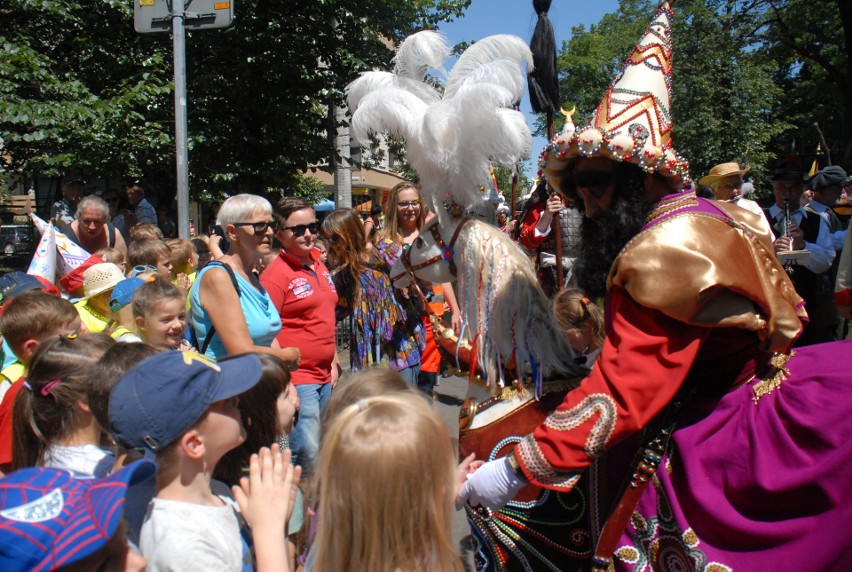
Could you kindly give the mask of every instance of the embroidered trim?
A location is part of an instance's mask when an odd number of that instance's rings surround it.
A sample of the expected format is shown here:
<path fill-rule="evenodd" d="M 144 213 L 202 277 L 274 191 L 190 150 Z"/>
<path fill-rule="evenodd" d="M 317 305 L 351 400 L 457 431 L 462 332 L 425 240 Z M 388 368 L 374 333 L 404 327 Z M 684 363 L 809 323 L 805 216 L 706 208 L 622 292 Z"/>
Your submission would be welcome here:
<path fill-rule="evenodd" d="M 674 195 L 670 198 L 661 200 L 655 207 L 645 218 L 644 223 L 646 225 L 672 212 L 686 208 L 699 206 L 694 192 L 682 192 Z"/>
<path fill-rule="evenodd" d="M 788 354 L 774 354 L 769 363 L 769 370 L 759 377 L 756 375 L 749 379 L 748 384 L 756 379 L 760 380 L 751 387 L 754 393 L 753 401 L 756 406 L 761 398 L 772 393 L 775 389 L 779 389 L 791 372 L 786 367 L 788 362 L 795 352 Z"/>
<path fill-rule="evenodd" d="M 572 490 L 582 474 L 576 472 L 566 473 L 556 471 L 545 457 L 532 435 L 528 435 L 517 445 L 516 452 L 521 457 L 523 465 L 536 480 L 546 486 L 566 490 Z"/>
<path fill-rule="evenodd" d="M 568 431 L 572 430 L 588 421 L 595 413 L 599 413 L 599 418 L 595 423 L 585 443 L 585 452 L 593 459 L 599 457 L 604 451 L 614 431 L 617 420 L 617 407 L 613 398 L 605 394 L 591 394 L 569 410 L 557 411 L 547 417 L 544 424 L 548 427 L 561 431 Z"/>

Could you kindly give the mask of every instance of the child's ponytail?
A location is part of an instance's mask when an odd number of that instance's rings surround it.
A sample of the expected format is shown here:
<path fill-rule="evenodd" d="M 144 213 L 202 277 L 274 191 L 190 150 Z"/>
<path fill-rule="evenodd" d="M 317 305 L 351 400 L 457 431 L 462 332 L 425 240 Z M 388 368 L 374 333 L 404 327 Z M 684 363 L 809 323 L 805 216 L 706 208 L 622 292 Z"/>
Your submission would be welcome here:
<path fill-rule="evenodd" d="M 59 440 L 68 436 L 83 422 L 80 402 L 87 403 L 86 389 L 92 369 L 103 354 L 115 342 L 106 334 L 88 334 L 80 336 L 58 336 L 42 343 L 34 352 L 26 380 L 21 381 L 24 385 L 16 397 L 13 410 L 13 425 L 16 429 L 13 433 L 12 462 L 13 470 L 44 464 L 46 451 Z"/>

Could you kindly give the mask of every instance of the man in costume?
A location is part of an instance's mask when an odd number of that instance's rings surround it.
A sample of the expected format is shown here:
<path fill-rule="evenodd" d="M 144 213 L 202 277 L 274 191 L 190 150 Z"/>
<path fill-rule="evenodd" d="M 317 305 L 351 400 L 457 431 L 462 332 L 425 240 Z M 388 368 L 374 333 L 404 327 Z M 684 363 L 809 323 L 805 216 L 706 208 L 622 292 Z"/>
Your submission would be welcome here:
<path fill-rule="evenodd" d="M 624 474 L 630 482 L 616 507 L 598 494 L 588 502 L 612 513 L 599 535 L 594 565 L 603 571 L 613 564 L 617 569 L 786 570 L 839 570 L 852 568 L 852 529 L 839 524 L 852 517 L 852 483 L 845 473 L 852 455 L 852 415 L 845 393 L 852 377 L 846 364 L 829 356 L 850 355 L 850 341 L 789 351 L 806 317 L 801 301 L 774 254 L 769 234 L 760 231 L 759 217 L 725 203 L 701 199 L 680 189 L 688 166 L 672 149 L 668 104 L 671 68 L 671 10 L 665 2 L 585 130 L 575 133 L 571 124 L 550 143 L 539 164 L 551 185 L 574 197 L 587 218 L 620 241 L 607 278 L 607 338 L 594 369 L 548 418 L 505 456 L 485 464 L 467 480 L 457 500 L 488 511 L 504 505 L 528 482 L 557 491 L 570 491 L 591 462 L 603 457 L 616 467 L 638 450 L 640 461 Z M 618 217 L 621 203 L 641 204 L 644 216 L 637 221 Z M 640 447 L 630 445 L 639 436 Z"/>
<path fill-rule="evenodd" d="M 572 203 L 557 192 L 552 192 L 532 207 L 525 215 L 519 235 L 520 244 L 531 251 L 537 252 L 538 258 L 537 271 L 541 285 L 547 295 L 551 298 L 557 293 L 559 281 L 557 275 L 557 232 L 561 238 L 563 285 L 571 279 L 573 266 L 580 251 L 581 241 L 581 233 L 580 228 L 582 216 Z"/>

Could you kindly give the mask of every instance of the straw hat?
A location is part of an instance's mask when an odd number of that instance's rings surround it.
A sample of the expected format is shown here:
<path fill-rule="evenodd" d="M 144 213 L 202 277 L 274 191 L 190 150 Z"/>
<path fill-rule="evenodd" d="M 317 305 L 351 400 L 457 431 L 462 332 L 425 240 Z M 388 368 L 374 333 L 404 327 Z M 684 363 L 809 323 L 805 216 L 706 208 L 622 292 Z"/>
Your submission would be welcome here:
<path fill-rule="evenodd" d="M 83 274 L 83 283 L 84 297 L 89 298 L 113 288 L 120 282 L 125 279 L 123 272 L 117 265 L 110 263 L 98 263 L 86 269 Z"/>
<path fill-rule="evenodd" d="M 714 183 L 723 178 L 737 175 L 742 176 L 750 171 L 749 165 L 742 170 L 737 162 L 729 162 L 714 166 L 707 175 L 703 177 L 698 181 L 699 185 L 709 187 Z"/>

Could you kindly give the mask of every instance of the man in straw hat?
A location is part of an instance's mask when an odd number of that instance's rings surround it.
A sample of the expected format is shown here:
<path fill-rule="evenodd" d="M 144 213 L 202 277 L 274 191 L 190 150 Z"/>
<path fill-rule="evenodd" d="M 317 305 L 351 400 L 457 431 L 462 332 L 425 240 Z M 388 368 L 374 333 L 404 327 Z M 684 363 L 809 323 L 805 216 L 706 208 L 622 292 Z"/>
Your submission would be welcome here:
<path fill-rule="evenodd" d="M 558 491 L 571 491 L 586 468 L 605 455 L 608 475 L 624 483 L 623 494 L 593 473 L 593 520 L 605 522 L 592 563 L 598 569 L 705 569 L 711 562 L 718 570 L 790 569 L 793 562 L 807 561 L 809 569 L 852 569 L 852 528 L 836 526 L 852 516 L 852 482 L 844 472 L 852 457 L 852 407 L 847 397 L 852 370 L 832 356 L 850 354 L 852 341 L 790 350 L 806 319 L 801 300 L 775 256 L 769 235 L 761 230 L 757 215 L 725 203 L 697 198 L 694 192 L 681 190 L 688 165 L 672 148 L 669 103 L 672 57 L 670 5 L 664 3 L 586 128 L 577 133 L 571 124 L 548 145 L 539 164 L 545 177 L 567 195 L 577 197 L 586 225 L 613 240 L 606 283 L 607 339 L 593 370 L 546 420 L 502 457 L 484 464 L 466 481 L 457 500 L 487 510 L 501 507 L 528 483 Z M 640 215 L 626 217 L 627 204 Z"/>
<path fill-rule="evenodd" d="M 699 185 L 710 188 L 716 200 L 729 202 L 756 214 L 762 216 L 763 212 L 760 206 L 755 202 L 744 197 L 743 188 L 744 183 L 743 176 L 750 171 L 749 165 L 742 168 L 735 162 L 729 162 L 714 166 L 709 173 L 698 181 Z M 765 228 L 768 232 L 768 223 Z"/>

